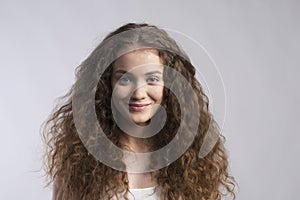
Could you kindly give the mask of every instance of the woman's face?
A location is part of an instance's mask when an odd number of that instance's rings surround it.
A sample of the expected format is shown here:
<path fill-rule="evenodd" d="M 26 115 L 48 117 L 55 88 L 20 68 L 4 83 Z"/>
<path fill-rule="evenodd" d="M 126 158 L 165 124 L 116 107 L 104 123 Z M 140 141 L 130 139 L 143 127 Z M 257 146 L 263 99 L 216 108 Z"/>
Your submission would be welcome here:
<path fill-rule="evenodd" d="M 113 103 L 115 108 L 120 114 L 118 118 L 122 117 L 122 120 L 131 120 L 135 123 L 141 125 L 145 125 L 157 111 L 158 107 L 161 103 L 163 98 L 163 89 L 164 85 L 163 78 L 163 65 L 157 51 L 155 50 L 145 49 L 147 50 L 138 50 L 123 55 L 116 60 L 113 66 L 113 69 L 111 82 L 113 90 Z"/>

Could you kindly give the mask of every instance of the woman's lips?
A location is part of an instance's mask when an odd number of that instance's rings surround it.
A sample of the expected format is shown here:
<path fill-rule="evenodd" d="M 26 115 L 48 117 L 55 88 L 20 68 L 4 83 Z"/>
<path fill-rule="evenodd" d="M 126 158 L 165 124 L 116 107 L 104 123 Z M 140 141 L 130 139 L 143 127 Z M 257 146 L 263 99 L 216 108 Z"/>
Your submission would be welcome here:
<path fill-rule="evenodd" d="M 141 111 L 145 109 L 151 105 L 150 103 L 148 104 L 129 104 L 129 110 L 132 111 Z"/>

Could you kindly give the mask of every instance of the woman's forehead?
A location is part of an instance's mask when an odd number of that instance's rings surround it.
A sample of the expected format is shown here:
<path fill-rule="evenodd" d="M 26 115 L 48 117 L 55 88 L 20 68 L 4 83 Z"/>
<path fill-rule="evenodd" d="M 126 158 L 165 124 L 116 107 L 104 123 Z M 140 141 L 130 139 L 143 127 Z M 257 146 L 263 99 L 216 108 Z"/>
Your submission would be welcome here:
<path fill-rule="evenodd" d="M 113 69 L 113 73 L 119 71 L 133 71 L 131 70 L 137 71 L 141 70 L 145 72 L 146 73 L 150 70 L 157 70 L 161 71 L 163 70 L 163 66 L 161 58 L 160 58 L 157 50 L 151 49 L 140 49 L 142 50 L 138 50 L 130 52 L 121 56 L 114 62 Z"/>

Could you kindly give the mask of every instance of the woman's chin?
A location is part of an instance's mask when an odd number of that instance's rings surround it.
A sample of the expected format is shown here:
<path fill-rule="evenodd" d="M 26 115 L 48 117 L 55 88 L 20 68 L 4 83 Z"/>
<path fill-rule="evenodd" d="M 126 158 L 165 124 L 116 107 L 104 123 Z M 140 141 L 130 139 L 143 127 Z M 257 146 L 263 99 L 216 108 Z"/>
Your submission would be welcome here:
<path fill-rule="evenodd" d="M 152 119 L 150 119 L 146 121 L 140 120 L 135 120 L 137 121 L 133 120 L 136 125 L 142 126 L 146 126 L 150 124 L 151 120 Z"/>

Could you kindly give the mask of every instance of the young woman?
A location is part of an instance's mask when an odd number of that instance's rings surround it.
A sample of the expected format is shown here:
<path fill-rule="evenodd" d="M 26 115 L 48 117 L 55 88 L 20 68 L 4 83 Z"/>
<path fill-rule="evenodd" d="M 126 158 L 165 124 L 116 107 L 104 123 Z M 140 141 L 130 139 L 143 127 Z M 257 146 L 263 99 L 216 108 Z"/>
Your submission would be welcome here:
<path fill-rule="evenodd" d="M 181 50 L 173 39 L 163 30 L 153 25 L 129 23 L 110 33 L 77 69 L 76 74 L 76 82 L 67 95 L 63 97 L 65 103 L 57 106 L 45 124 L 43 135 L 46 146 L 45 161 L 45 169 L 49 179 L 49 184 L 54 183 L 53 199 L 79 200 L 118 199 L 147 199 L 151 200 L 160 199 L 177 199 L 196 200 L 219 199 L 228 194 L 235 199 L 234 188 L 235 182 L 228 172 L 228 160 L 223 144 L 224 139 L 218 132 L 218 128 L 208 108 L 208 100 L 195 76 L 195 68 L 185 53 Z"/>

